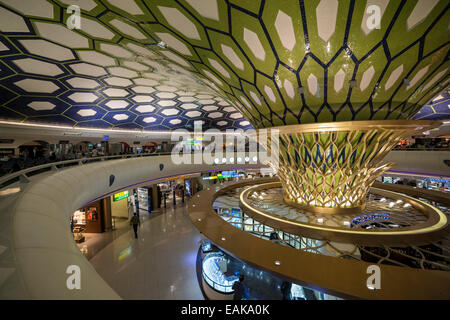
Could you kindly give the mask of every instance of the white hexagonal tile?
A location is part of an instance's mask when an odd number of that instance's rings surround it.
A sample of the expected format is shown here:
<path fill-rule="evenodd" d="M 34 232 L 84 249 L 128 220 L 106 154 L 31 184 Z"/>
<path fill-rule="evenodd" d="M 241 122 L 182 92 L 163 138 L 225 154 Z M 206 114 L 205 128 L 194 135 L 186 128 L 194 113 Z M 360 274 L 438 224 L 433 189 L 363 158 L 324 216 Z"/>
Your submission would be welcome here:
<path fill-rule="evenodd" d="M 147 123 L 151 123 L 156 121 L 157 119 L 154 117 L 145 117 L 143 120 L 143 122 Z"/>
<path fill-rule="evenodd" d="M 217 61 L 213 59 L 209 58 L 208 59 L 208 60 L 212 67 L 218 71 L 221 74 L 227 78 L 230 78 L 230 75 L 228 71 Z"/>
<path fill-rule="evenodd" d="M 156 89 L 160 91 L 173 92 L 177 91 L 177 88 L 170 86 L 157 86 Z"/>
<path fill-rule="evenodd" d="M 395 83 L 401 75 L 403 72 L 403 64 L 402 64 L 393 71 L 392 72 L 389 77 L 386 83 L 385 84 L 385 89 L 386 91 L 390 89 Z"/>
<path fill-rule="evenodd" d="M 155 99 L 150 96 L 146 95 L 138 95 L 134 97 L 131 99 L 138 103 L 146 103 L 151 102 Z"/>
<path fill-rule="evenodd" d="M 346 76 L 344 71 L 342 69 L 338 69 L 340 70 L 335 74 L 334 79 L 334 91 L 338 93 L 343 87 L 345 79 Z"/>
<path fill-rule="evenodd" d="M 105 78 L 104 80 L 108 85 L 115 86 L 126 87 L 131 85 L 134 83 L 130 80 L 125 78 L 117 77 L 108 77 L 110 78 Z"/>
<path fill-rule="evenodd" d="M 208 117 L 213 119 L 222 117 L 224 115 L 220 112 L 212 112 L 214 113 L 210 113 L 208 116 Z"/>
<path fill-rule="evenodd" d="M 250 90 L 250 95 L 255 103 L 257 103 L 260 107 L 262 104 L 259 97 L 258 96 L 255 92 L 251 91 Z"/>
<path fill-rule="evenodd" d="M 135 86 L 130 89 L 137 93 L 144 93 L 149 94 L 155 92 L 155 89 L 151 87 L 145 86 Z"/>
<path fill-rule="evenodd" d="M 244 65 L 242 61 L 232 48 L 226 45 L 222 44 L 221 45 L 222 53 L 223 53 L 225 57 L 227 57 L 232 64 L 237 68 L 241 70 L 244 70 Z"/>
<path fill-rule="evenodd" d="M 287 50 L 292 51 L 296 43 L 296 39 L 295 35 L 291 16 L 287 14 L 280 10 L 277 15 L 275 22 L 275 27 L 282 44 Z"/>
<path fill-rule="evenodd" d="M 50 76 L 56 76 L 63 73 L 63 72 L 57 65 L 31 58 L 25 58 L 23 59 L 13 60 L 13 63 L 19 67 L 23 71 L 27 73 Z"/>
<path fill-rule="evenodd" d="M 29 32 L 29 30 L 26 24 L 24 19 L 21 16 L 14 13 L 2 7 L 0 7 L 0 31 L 5 32 Z"/>
<path fill-rule="evenodd" d="M 180 107 L 187 110 L 191 109 L 195 109 L 199 108 L 199 106 L 195 104 L 189 103 L 184 103 L 186 104 L 182 104 Z"/>
<path fill-rule="evenodd" d="M 287 79 L 285 79 L 283 85 L 284 88 L 288 96 L 292 99 L 294 98 L 295 94 L 294 88 L 292 82 Z"/>
<path fill-rule="evenodd" d="M 415 27 L 417 25 L 425 19 L 437 4 L 440 0 L 418 0 L 413 10 L 407 20 L 407 25 L 408 31 Z"/>
<path fill-rule="evenodd" d="M 172 99 L 176 97 L 177 95 L 170 92 L 159 92 L 155 95 L 159 98 L 162 99 Z"/>
<path fill-rule="evenodd" d="M 34 101 L 30 103 L 29 102 L 28 106 L 33 109 L 37 111 L 46 111 L 53 110 L 56 106 L 56 105 L 50 102 L 44 101 Z"/>
<path fill-rule="evenodd" d="M 173 119 L 169 121 L 170 124 L 175 125 L 180 124 L 182 121 L 179 119 Z"/>
<path fill-rule="evenodd" d="M 144 71 L 148 70 L 149 67 L 140 63 L 132 61 L 124 61 L 122 64 L 126 67 L 127 67 L 134 70 L 140 71 Z"/>
<path fill-rule="evenodd" d="M 105 90 L 104 89 L 103 94 L 104 94 L 109 97 L 124 97 L 130 94 L 129 93 L 129 92 L 123 89 L 111 88 L 109 88 Z"/>
<path fill-rule="evenodd" d="M 138 77 L 138 74 L 136 72 L 126 68 L 120 67 L 111 67 L 109 68 L 108 69 L 109 73 L 116 76 L 128 78 L 133 78 Z"/>
<path fill-rule="evenodd" d="M 222 85 L 223 85 L 222 81 L 221 81 L 214 75 L 210 72 L 208 70 L 204 69 L 203 72 L 206 76 L 208 78 L 216 82 L 217 84 Z"/>
<path fill-rule="evenodd" d="M 244 40 L 251 51 L 256 58 L 262 61 L 266 60 L 265 59 L 266 54 L 263 46 L 262 45 L 258 36 L 256 33 L 244 27 Z"/>
<path fill-rule="evenodd" d="M 316 13 L 318 33 L 319 37 L 325 42 L 328 42 L 331 37 L 335 32 L 336 22 L 338 10 L 338 0 L 321 0 L 319 4 L 316 9 Z"/>
<path fill-rule="evenodd" d="M 229 115 L 229 118 L 234 119 L 238 119 L 243 118 L 242 114 L 238 112 L 234 113 L 233 113 Z"/>
<path fill-rule="evenodd" d="M 153 79 L 141 78 L 136 78 L 138 79 L 133 79 L 134 83 L 138 85 L 147 86 L 153 86 L 158 85 L 158 81 L 152 80 Z"/>
<path fill-rule="evenodd" d="M 111 40 L 114 38 L 115 34 L 110 30 L 96 20 L 89 19 L 86 17 L 82 15 L 81 18 L 81 31 L 88 34 L 93 37 Z"/>
<path fill-rule="evenodd" d="M 188 67 L 192 66 L 183 58 L 182 57 L 175 54 L 170 51 L 161 50 L 160 53 L 161 53 L 171 60 L 178 63 L 183 66 Z"/>
<path fill-rule="evenodd" d="M 370 66 L 363 74 L 360 85 L 360 89 L 361 91 L 365 91 L 370 84 L 375 73 L 375 70 L 373 66 Z"/>
<path fill-rule="evenodd" d="M 183 91 L 177 91 L 176 93 L 180 96 L 194 96 L 195 94 L 196 93 L 191 91 L 187 91 L 181 90 Z"/>
<path fill-rule="evenodd" d="M 10 50 L 9 47 L 8 47 L 4 44 L 1 42 L 0 43 L 0 51 L 5 51 Z"/>
<path fill-rule="evenodd" d="M 90 11 L 96 7 L 97 5 L 97 3 L 93 0 L 58 0 L 61 2 L 69 6 L 72 5 L 77 5 L 82 9 L 86 11 Z"/>
<path fill-rule="evenodd" d="M 224 126 L 228 124 L 228 122 L 226 121 L 221 121 L 217 122 L 217 125 L 220 126 Z"/>
<path fill-rule="evenodd" d="M 108 107 L 112 109 L 123 109 L 129 106 L 129 104 L 127 101 L 123 100 L 111 100 L 104 104 Z"/>
<path fill-rule="evenodd" d="M 95 94 L 87 92 L 77 92 L 68 96 L 68 98 L 75 102 L 80 103 L 91 103 L 97 100 L 98 98 Z"/>
<path fill-rule="evenodd" d="M 167 116 L 170 116 L 177 115 L 180 111 L 176 109 L 172 108 L 168 109 L 164 109 L 161 113 Z"/>
<path fill-rule="evenodd" d="M 176 38 L 172 35 L 168 33 L 163 33 L 155 32 L 156 36 L 160 38 L 160 40 L 164 42 L 168 47 L 177 51 L 182 54 L 190 56 L 192 56 L 192 54 L 188 47 L 181 41 Z"/>
<path fill-rule="evenodd" d="M 128 119 L 129 117 L 129 115 L 125 114 L 117 114 L 113 116 L 113 120 L 114 119 L 118 121 L 123 121 Z"/>
<path fill-rule="evenodd" d="M 130 25 L 130 24 L 118 19 L 114 19 L 109 22 L 109 23 L 121 32 L 127 35 L 140 40 L 143 40 L 147 38 L 143 33 L 134 26 Z"/>
<path fill-rule="evenodd" d="M 276 102 L 276 98 L 273 92 L 272 88 L 266 85 L 264 87 L 264 91 L 267 95 L 270 100 L 270 101 L 275 102 Z"/>
<path fill-rule="evenodd" d="M 27 39 L 23 40 L 18 40 L 25 48 L 29 53 L 47 58 L 58 61 L 63 61 L 75 59 L 75 57 L 72 52 L 72 51 L 66 48 L 61 46 L 42 39 Z"/>
<path fill-rule="evenodd" d="M 211 95 L 200 94 L 195 96 L 197 97 L 195 98 L 200 99 L 211 99 L 215 98 Z"/>
<path fill-rule="evenodd" d="M 52 23 L 40 22 L 34 22 L 35 26 L 38 32 L 41 37 L 55 42 L 65 46 L 69 48 L 89 48 L 89 40 L 85 37 L 71 30 L 64 25 Z"/>
<path fill-rule="evenodd" d="M 213 105 L 208 105 L 201 108 L 204 110 L 210 112 L 210 111 L 214 111 L 218 109 L 218 107 Z"/>
<path fill-rule="evenodd" d="M 229 106 L 229 103 L 226 101 L 220 101 L 218 104 L 221 106 Z"/>
<path fill-rule="evenodd" d="M 153 52 L 141 46 L 137 45 L 133 43 L 127 43 L 126 46 L 133 51 L 143 56 L 154 57 L 156 56 Z"/>
<path fill-rule="evenodd" d="M 429 64 L 418 71 L 411 80 L 409 85 L 407 86 L 407 90 L 408 90 L 416 85 L 419 80 L 423 78 L 423 77 L 428 71 L 431 65 Z"/>
<path fill-rule="evenodd" d="M 132 15 L 140 15 L 144 14 L 140 8 L 136 3 L 135 0 L 107 0 L 109 3 L 126 12 L 127 12 Z"/>
<path fill-rule="evenodd" d="M 176 102 L 172 100 L 161 100 L 160 102 L 159 100 L 157 104 L 163 107 L 173 106 L 176 105 Z"/>
<path fill-rule="evenodd" d="M 100 86 L 100 84 L 93 80 L 79 77 L 75 77 L 73 78 L 67 80 L 67 81 L 73 88 L 82 89 L 92 89 L 96 88 Z"/>
<path fill-rule="evenodd" d="M 219 21 L 219 11 L 218 7 L 217 0 L 186 0 L 200 15 L 206 18 L 214 20 Z"/>
<path fill-rule="evenodd" d="M 94 51 L 90 51 L 78 50 L 77 53 L 81 60 L 97 65 L 106 67 L 107 66 L 112 66 L 116 65 L 116 63 L 114 59 L 106 55 L 99 52 Z"/>
<path fill-rule="evenodd" d="M 57 85 L 50 81 L 33 79 L 24 79 L 13 83 L 17 86 L 23 89 L 24 91 L 38 93 L 52 93 L 58 90 L 59 88 Z"/>
<path fill-rule="evenodd" d="M 155 109 L 155 107 L 151 105 L 141 105 L 139 106 L 135 109 L 135 110 L 140 113 L 146 113 L 153 112 Z"/>
<path fill-rule="evenodd" d="M 54 17 L 53 5 L 46 0 L 21 1 L 15 0 L 2 0 L 1 2 L 25 15 L 41 17 L 53 19 Z"/>
<path fill-rule="evenodd" d="M 187 111 L 185 115 L 190 118 L 193 118 L 198 117 L 202 115 L 202 113 L 198 111 L 189 111 L 188 113 Z"/>
<path fill-rule="evenodd" d="M 234 107 L 227 107 L 223 109 L 223 111 L 228 112 L 232 112 L 237 111 Z"/>
<path fill-rule="evenodd" d="M 211 99 L 201 99 L 203 100 L 199 100 L 198 103 L 204 105 L 212 104 L 216 102 L 215 101 Z"/>
<path fill-rule="evenodd" d="M 75 64 L 71 64 L 70 66 L 74 71 L 74 72 L 78 74 L 87 75 L 95 77 L 99 77 L 107 74 L 107 72 L 101 67 L 85 63 L 77 63 Z"/>
<path fill-rule="evenodd" d="M 241 96 L 239 98 L 245 105 L 248 109 L 252 109 L 253 108 L 251 104 L 249 103 L 245 97 Z"/>
<path fill-rule="evenodd" d="M 122 58 L 129 58 L 133 57 L 133 53 L 129 51 L 118 45 L 111 44 L 105 43 L 101 43 L 100 46 L 100 50 L 115 57 Z"/>
<path fill-rule="evenodd" d="M 94 116 L 97 112 L 95 110 L 91 109 L 84 109 L 80 110 L 76 113 L 83 117 L 85 117 Z"/>
<path fill-rule="evenodd" d="M 246 126 L 250 125 L 250 122 L 248 121 L 243 121 L 239 122 L 239 125 L 242 126 Z"/>
<path fill-rule="evenodd" d="M 197 40 L 201 40 L 201 38 L 196 27 L 194 23 L 193 23 L 182 13 L 178 9 L 169 7 L 157 6 L 168 23 L 170 25 L 180 32 L 180 33 L 189 38 Z"/>
<path fill-rule="evenodd" d="M 309 90 L 312 95 L 316 95 L 318 91 L 318 81 L 316 76 L 312 74 L 311 73 L 307 79 L 308 87 Z"/>
<path fill-rule="evenodd" d="M 190 97 L 186 96 L 184 97 L 179 97 L 178 100 L 182 102 L 191 102 L 196 101 L 196 98 L 194 97 Z"/>
<path fill-rule="evenodd" d="M 448 69 L 447 67 L 446 69 L 442 71 L 437 74 L 422 88 L 422 92 L 424 92 L 440 79 L 447 71 Z"/>

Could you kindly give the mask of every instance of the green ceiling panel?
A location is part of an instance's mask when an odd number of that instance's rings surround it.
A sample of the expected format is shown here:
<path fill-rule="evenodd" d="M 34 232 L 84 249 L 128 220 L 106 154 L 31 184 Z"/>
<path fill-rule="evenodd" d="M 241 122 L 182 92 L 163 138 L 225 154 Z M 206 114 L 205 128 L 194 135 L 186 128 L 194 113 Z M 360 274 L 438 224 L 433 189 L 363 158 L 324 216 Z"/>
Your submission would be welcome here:
<path fill-rule="evenodd" d="M 28 121 L 39 118 L 74 125 L 89 123 L 106 127 L 165 128 L 189 127 L 193 119 L 201 119 L 210 126 L 223 129 L 229 126 L 246 127 L 247 119 L 254 127 L 265 127 L 322 121 L 336 121 L 382 119 L 410 119 L 433 95 L 438 94 L 449 75 L 449 0 L 274 0 L 91 0 L 77 1 L 82 11 L 81 29 L 69 30 L 66 25 L 70 0 L 34 0 L 25 6 L 22 1 L 0 0 L 0 116 Z M 381 15 L 380 29 L 370 29 L 366 22 L 371 13 L 366 11 L 368 5 L 378 5 Z"/>

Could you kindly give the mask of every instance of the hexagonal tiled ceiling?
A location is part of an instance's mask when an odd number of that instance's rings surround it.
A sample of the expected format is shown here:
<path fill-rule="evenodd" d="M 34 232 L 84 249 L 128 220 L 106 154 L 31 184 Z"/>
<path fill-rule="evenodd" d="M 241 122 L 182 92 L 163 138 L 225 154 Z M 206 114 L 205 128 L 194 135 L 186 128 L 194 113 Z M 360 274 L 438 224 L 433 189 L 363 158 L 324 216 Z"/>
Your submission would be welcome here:
<path fill-rule="evenodd" d="M 376 119 L 409 119 L 444 85 L 448 84 L 449 12 L 448 0 L 416 0 L 400 1 L 378 0 L 301 0 L 297 1 L 227 0 L 38 0 L 29 1 L 0 0 L 0 117 L 27 122 L 37 121 L 79 126 L 161 129 L 192 128 L 195 120 L 203 121 L 205 127 L 214 127 L 222 129 L 260 127 L 313 122 Z M 81 28 L 71 30 L 65 25 L 68 20 L 73 21 L 66 9 L 70 4 L 81 7 Z M 380 7 L 380 24 L 374 28 L 372 11 L 366 9 L 370 4 Z"/>

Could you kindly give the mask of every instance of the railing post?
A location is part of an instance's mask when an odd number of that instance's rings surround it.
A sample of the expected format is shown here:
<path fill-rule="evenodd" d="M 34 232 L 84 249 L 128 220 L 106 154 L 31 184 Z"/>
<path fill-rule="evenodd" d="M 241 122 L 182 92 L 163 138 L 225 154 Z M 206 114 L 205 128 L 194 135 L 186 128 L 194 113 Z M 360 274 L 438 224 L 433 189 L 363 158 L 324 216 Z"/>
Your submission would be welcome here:
<path fill-rule="evenodd" d="M 20 182 L 25 183 L 29 183 L 30 181 L 28 177 L 27 177 L 25 173 L 23 175 L 22 173 L 19 177 Z"/>

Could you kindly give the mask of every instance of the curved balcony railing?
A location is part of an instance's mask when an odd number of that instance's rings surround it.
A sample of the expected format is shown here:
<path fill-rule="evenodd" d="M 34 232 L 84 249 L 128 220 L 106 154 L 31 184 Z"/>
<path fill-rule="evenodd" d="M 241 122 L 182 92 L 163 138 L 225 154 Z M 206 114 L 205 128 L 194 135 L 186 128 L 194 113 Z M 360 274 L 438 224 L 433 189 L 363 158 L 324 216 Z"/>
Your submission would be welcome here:
<path fill-rule="evenodd" d="M 0 189 L 6 186 L 19 180 L 23 182 L 27 182 L 30 180 L 28 178 L 36 174 L 42 173 L 48 171 L 56 171 L 59 169 L 70 167 L 76 165 L 81 165 L 94 162 L 120 159 L 133 158 L 152 156 L 159 156 L 170 155 L 170 152 L 166 153 L 159 153 L 129 154 L 109 156 L 104 156 L 81 158 L 69 160 L 50 162 L 43 164 L 29 167 L 22 170 L 10 173 L 0 177 Z"/>

